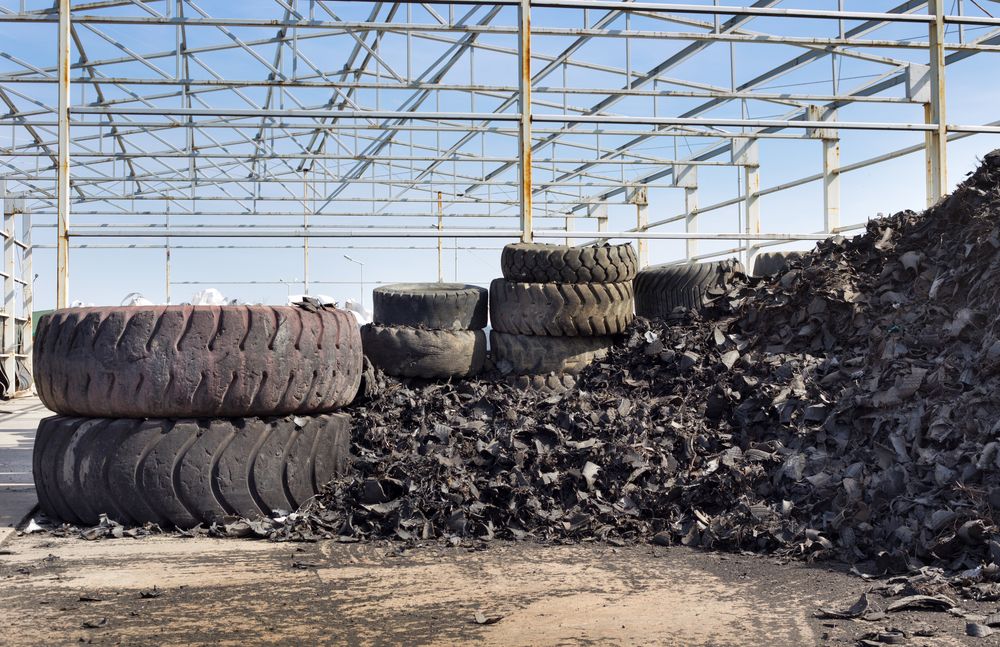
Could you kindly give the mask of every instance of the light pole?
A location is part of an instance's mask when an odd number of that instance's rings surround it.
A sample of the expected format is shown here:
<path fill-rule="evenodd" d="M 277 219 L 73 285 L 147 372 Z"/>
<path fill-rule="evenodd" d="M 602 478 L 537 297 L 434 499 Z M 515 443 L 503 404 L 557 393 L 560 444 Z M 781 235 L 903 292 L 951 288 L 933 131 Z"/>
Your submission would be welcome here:
<path fill-rule="evenodd" d="M 286 289 L 286 305 L 290 299 L 290 283 L 298 283 L 299 281 L 297 277 L 290 279 L 279 279 L 279 283 L 283 284 Z"/>
<path fill-rule="evenodd" d="M 365 296 L 364 283 L 364 263 L 353 258 L 347 255 L 343 255 L 344 258 L 349 261 L 359 265 L 360 273 L 360 286 L 361 298 L 360 305 L 363 311 L 364 309 L 364 300 Z"/>

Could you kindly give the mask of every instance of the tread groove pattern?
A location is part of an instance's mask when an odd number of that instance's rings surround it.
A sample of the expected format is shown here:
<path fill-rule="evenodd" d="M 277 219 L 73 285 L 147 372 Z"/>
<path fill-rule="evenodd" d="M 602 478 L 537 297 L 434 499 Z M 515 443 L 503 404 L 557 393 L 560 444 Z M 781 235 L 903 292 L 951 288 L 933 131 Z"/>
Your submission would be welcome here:
<path fill-rule="evenodd" d="M 62 309 L 41 318 L 33 353 L 39 397 L 48 408 L 63 415 L 112 418 L 233 417 L 319 413 L 333 410 L 352 402 L 360 383 L 362 366 L 361 340 L 356 320 L 351 312 L 325 309 L 315 312 L 284 306 L 139 306 L 127 307 Z M 319 386 L 312 383 L 314 370 L 328 377 Z"/>
<path fill-rule="evenodd" d="M 591 246 L 584 247 L 531 243 L 515 243 L 504 246 L 501 256 L 501 267 L 504 278 L 511 281 L 534 283 L 557 283 L 561 284 L 584 283 L 625 283 L 633 280 L 638 270 L 638 260 L 631 244 Z"/>
<path fill-rule="evenodd" d="M 366 355 L 372 364 L 389 375 L 433 379 L 474 376 L 482 369 L 486 355 L 486 334 L 481 330 L 436 330 L 368 324 L 362 327 L 361 333 Z"/>
<path fill-rule="evenodd" d="M 490 314 L 493 328 L 501 332 L 524 335 L 585 337 L 615 335 L 623 332 L 633 318 L 633 295 L 631 283 L 591 283 L 569 284 L 515 282 L 503 279 L 495 279 L 490 286 Z"/>
<path fill-rule="evenodd" d="M 35 481 L 41 509 L 51 518 L 84 525 L 97 525 L 101 513 L 123 524 L 154 523 L 184 528 L 221 521 L 228 512 L 248 519 L 270 514 L 269 500 L 295 502 L 294 494 L 315 496 L 318 486 L 346 473 L 349 457 L 351 418 L 345 413 L 308 416 L 300 429 L 292 418 L 218 420 L 167 420 L 93 419 L 56 416 L 44 419 L 39 425 L 33 456 Z M 273 447 L 278 440 L 277 453 L 264 465 L 257 459 L 267 446 Z M 310 469 L 289 469 L 292 462 Z"/>
<path fill-rule="evenodd" d="M 376 324 L 388 326 L 403 326 L 447 330 L 471 330 L 482 329 L 487 324 L 487 289 L 472 285 L 440 283 L 403 283 L 377 287 L 373 291 L 373 320 Z"/>
<path fill-rule="evenodd" d="M 646 268 L 639 272 L 634 282 L 636 315 L 648 318 L 665 318 L 677 307 L 696 310 L 701 308 L 708 290 L 717 287 L 724 287 L 737 275 L 743 273 L 743 267 L 738 261 L 727 260 L 714 262 L 660 265 Z"/>

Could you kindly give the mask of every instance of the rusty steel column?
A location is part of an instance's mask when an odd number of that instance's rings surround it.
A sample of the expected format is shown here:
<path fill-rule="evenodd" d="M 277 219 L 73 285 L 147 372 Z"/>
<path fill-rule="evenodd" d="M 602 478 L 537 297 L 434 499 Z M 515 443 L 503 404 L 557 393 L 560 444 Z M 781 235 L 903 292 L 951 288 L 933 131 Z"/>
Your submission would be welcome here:
<path fill-rule="evenodd" d="M 945 41 L 944 0 L 928 0 L 928 12 L 936 18 L 929 26 L 930 86 L 930 102 L 925 105 L 925 123 L 936 125 L 936 129 L 926 134 L 925 150 L 927 181 L 927 202 L 929 206 L 938 201 L 944 194 L 947 188 L 947 135 L 946 112 L 945 56 L 944 45 Z"/>
<path fill-rule="evenodd" d="M 521 242 L 529 242 L 533 241 L 532 208 L 532 156 L 531 91 L 530 0 L 520 0 L 518 13 L 519 23 L 518 33 L 519 37 L 518 55 L 520 75 L 519 80 L 519 165 L 520 169 L 519 188 Z"/>
<path fill-rule="evenodd" d="M 443 267 L 443 238 L 438 235 L 437 242 L 438 279 L 439 284 L 444 282 Z M 437 191 L 437 227 L 438 231 L 443 231 L 443 191 Z M 456 248 L 457 246 L 457 238 L 456 240 Z"/>
<path fill-rule="evenodd" d="M 69 113 L 70 89 L 70 0 L 59 0 L 58 45 L 58 159 L 57 182 L 57 285 L 56 308 L 65 308 L 69 306 L 68 282 L 69 278 L 69 237 L 68 233 L 70 216 L 70 158 Z"/>

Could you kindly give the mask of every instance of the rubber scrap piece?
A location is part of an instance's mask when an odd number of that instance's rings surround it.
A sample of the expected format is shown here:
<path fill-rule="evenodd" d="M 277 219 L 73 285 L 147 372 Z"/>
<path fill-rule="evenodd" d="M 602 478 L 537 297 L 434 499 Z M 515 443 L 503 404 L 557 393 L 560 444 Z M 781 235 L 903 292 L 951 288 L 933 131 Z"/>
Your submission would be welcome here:
<path fill-rule="evenodd" d="M 523 390 L 537 391 L 546 394 L 559 394 L 571 390 L 576 384 L 577 380 L 577 376 L 568 374 L 547 374 L 543 375 L 513 375 L 506 377 L 507 381 L 510 385 Z"/>
<path fill-rule="evenodd" d="M 579 284 L 525 283 L 495 278 L 490 287 L 490 315 L 493 328 L 502 332 L 525 335 L 570 336 L 604 336 L 622 333 L 633 318 L 633 295 L 631 283 L 585 283 Z"/>
<path fill-rule="evenodd" d="M 501 255 L 501 266 L 503 277 L 511 281 L 547 283 L 608 283 L 627 282 L 633 280 L 638 270 L 638 261 L 631 244 L 589 246 L 583 247 L 530 243 L 513 243 L 505 246 Z"/>
<path fill-rule="evenodd" d="M 369 324 L 362 327 L 361 332 L 365 353 L 373 365 L 390 375 L 428 379 L 463 378 L 474 376 L 482 370 L 486 355 L 486 334 L 481 330 L 437 330 Z"/>
<path fill-rule="evenodd" d="M 381 325 L 418 327 L 432 329 L 459 330 L 482 329 L 486 326 L 488 310 L 487 306 L 488 292 L 481 286 L 447 283 L 402 283 L 377 287 L 373 292 L 374 322 Z"/>
<path fill-rule="evenodd" d="M 594 360 L 605 357 L 613 342 L 612 337 L 547 337 L 509 334 L 492 330 L 490 344 L 494 360 L 501 372 L 515 375 L 578 374 Z"/>
<path fill-rule="evenodd" d="M 648 318 L 665 318 L 676 308 L 681 307 L 694 310 L 702 309 L 707 290 L 716 287 L 725 287 L 737 274 L 743 274 L 743 265 L 734 259 L 714 262 L 658 265 L 643 269 L 637 276 L 634 282 L 636 315 Z"/>
<path fill-rule="evenodd" d="M 240 417 L 319 413 L 333 410 L 349 403 L 359 388 L 362 366 L 361 340 L 355 316 L 343 310 L 321 309 L 313 312 L 290 306 L 134 306 L 63 309 L 40 318 L 34 348 L 37 393 L 48 408 L 66 416 L 122 418 Z"/>
<path fill-rule="evenodd" d="M 55 416 L 41 421 L 34 442 L 33 473 L 41 510 L 51 518 L 79 525 L 97 525 L 102 514 L 125 525 L 153 524 L 184 529 L 223 521 L 227 515 L 252 519 L 270 515 L 274 510 L 293 511 L 318 492 L 323 484 L 346 473 L 349 465 L 351 417 L 343 413 L 277 418 L 195 419 L 110 419 Z"/>
<path fill-rule="evenodd" d="M 782 252 L 764 252 L 758 253 L 754 259 L 753 268 L 753 276 L 761 277 L 776 275 L 783 272 L 788 266 L 789 262 L 802 259 L 806 253 L 799 251 L 784 251 Z"/>

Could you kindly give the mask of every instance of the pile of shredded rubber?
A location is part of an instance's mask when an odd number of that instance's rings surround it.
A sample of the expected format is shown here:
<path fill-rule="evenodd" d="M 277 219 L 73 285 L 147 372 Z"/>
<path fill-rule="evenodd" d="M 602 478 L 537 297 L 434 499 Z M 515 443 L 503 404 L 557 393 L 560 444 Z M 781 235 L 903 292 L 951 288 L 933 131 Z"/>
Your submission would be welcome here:
<path fill-rule="evenodd" d="M 833 556 L 853 562 L 872 561 L 881 571 L 898 571 L 923 562 L 964 570 L 1000 560 L 993 508 L 1000 503 L 1000 338 L 996 319 L 1000 295 L 1000 153 L 995 151 L 951 196 L 923 214 L 906 212 L 871 222 L 863 236 L 826 240 L 775 278 L 741 280 L 711 295 L 702 313 L 677 311 L 666 321 L 638 320 L 608 358 L 591 366 L 571 392 L 547 397 L 491 381 L 417 384 L 381 379 L 375 396 L 355 409 L 354 469 L 295 515 L 264 524 L 274 538 L 527 539 L 554 541 L 645 542 Z"/>
<path fill-rule="evenodd" d="M 457 543 L 498 538 L 559 542 L 588 541 L 639 542 L 838 558 L 884 574 L 933 564 L 970 579 L 983 596 L 1000 596 L 1000 585 L 992 584 L 1000 559 L 1000 541 L 993 510 L 1000 502 L 1000 151 L 996 151 L 949 197 L 925 213 L 905 212 L 871 222 L 863 236 L 827 239 L 776 277 L 764 279 L 743 278 L 710 294 L 702 312 L 678 311 L 664 321 L 637 320 L 608 358 L 589 366 L 574 389 L 558 396 L 524 392 L 493 378 L 453 383 L 403 383 L 379 375 L 367 400 L 354 406 L 353 469 L 298 511 L 267 520 L 245 520 L 208 529 L 213 534 L 266 536 L 276 540 L 359 539 L 443 540 Z M 91 533 L 121 534 L 113 523 Z"/>

